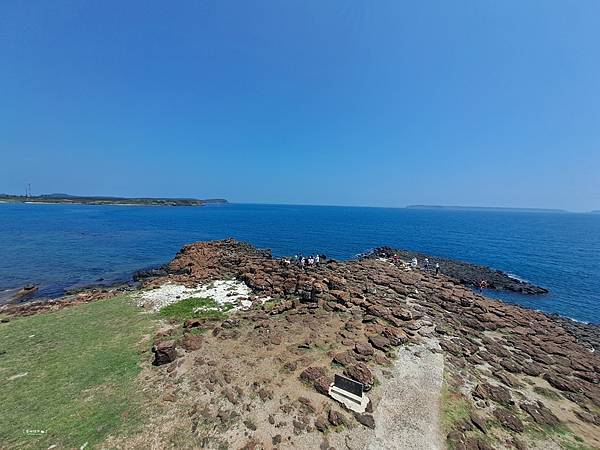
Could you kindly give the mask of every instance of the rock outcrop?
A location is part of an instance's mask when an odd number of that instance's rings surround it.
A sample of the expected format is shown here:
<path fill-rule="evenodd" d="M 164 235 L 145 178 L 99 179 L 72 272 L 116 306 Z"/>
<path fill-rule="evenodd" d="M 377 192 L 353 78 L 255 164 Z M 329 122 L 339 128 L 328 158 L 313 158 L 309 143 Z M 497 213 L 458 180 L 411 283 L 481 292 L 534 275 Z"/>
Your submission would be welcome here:
<path fill-rule="evenodd" d="M 332 434 L 351 425 L 368 434 L 375 426 L 378 382 L 384 383 L 389 366 L 405 344 L 417 347 L 433 342 L 427 351 L 442 353 L 449 391 L 465 406 L 466 416 L 450 425 L 445 436 L 459 448 L 493 448 L 487 443 L 491 437 L 501 441 L 500 447 L 514 447 L 526 437 L 528 427 L 546 430 L 571 425 L 590 447 L 600 447 L 600 420 L 597 412 L 600 407 L 600 356 L 592 350 L 599 328 L 591 326 L 584 328 L 589 335 L 585 342 L 561 320 L 542 313 L 484 297 L 465 286 L 464 280 L 408 268 L 400 261 L 384 256 L 343 262 L 331 261 L 305 268 L 271 257 L 271 253 L 234 240 L 201 242 L 185 246 L 164 269 L 166 274 L 146 280 L 145 288 L 171 282 L 192 286 L 217 280 L 234 278 L 245 282 L 252 290 L 251 307 L 221 321 L 190 320 L 177 326 L 181 342 L 162 342 L 154 347 L 157 364 L 172 362 L 180 350 L 179 360 L 153 372 L 157 386 L 172 386 L 174 378 L 182 377 L 192 396 L 203 396 L 202 407 L 214 407 L 209 419 L 225 425 L 231 416 L 247 414 L 259 401 L 266 420 L 255 428 L 252 421 L 244 426 L 249 434 L 270 427 L 274 434 L 268 436 L 268 446 L 273 442 L 292 442 L 294 436 Z M 335 373 L 343 373 L 370 388 L 371 408 L 364 415 L 341 414 L 327 393 Z M 213 329 L 197 338 L 187 332 L 194 328 Z M 236 439 L 226 426 L 220 439 Z"/>
<path fill-rule="evenodd" d="M 440 269 L 444 275 L 456 279 L 462 284 L 471 287 L 479 288 L 482 281 L 484 280 L 488 289 L 510 291 L 520 293 L 526 295 L 538 295 L 548 293 L 547 289 L 515 278 L 502 271 L 485 266 L 461 261 L 442 258 L 421 253 L 388 247 L 379 247 L 363 256 L 367 258 L 391 258 L 395 257 L 406 262 L 410 261 L 416 257 L 421 266 L 425 259 L 428 258 L 430 266 L 429 270 L 433 271 L 436 263 L 440 264 Z"/>

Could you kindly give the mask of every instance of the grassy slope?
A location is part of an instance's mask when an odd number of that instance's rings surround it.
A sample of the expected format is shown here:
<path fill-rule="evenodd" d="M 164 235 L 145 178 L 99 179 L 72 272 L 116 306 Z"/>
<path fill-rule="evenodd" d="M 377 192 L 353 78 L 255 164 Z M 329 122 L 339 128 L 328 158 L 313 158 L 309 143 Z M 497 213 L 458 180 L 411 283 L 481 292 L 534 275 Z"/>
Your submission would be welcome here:
<path fill-rule="evenodd" d="M 78 448 L 86 443 L 91 446 L 101 441 L 109 434 L 123 433 L 134 428 L 141 420 L 141 398 L 135 382 L 143 357 L 140 350 L 148 348 L 150 341 L 142 342 L 144 336 L 151 333 L 155 325 L 153 317 L 140 311 L 126 298 L 121 297 L 68 308 L 52 313 L 13 319 L 8 323 L 0 324 L 0 448 L 47 448 L 55 443 L 59 448 Z M 43 430 L 43 434 L 26 432 L 25 430 Z M 10 380 L 13 376 L 24 373 L 28 375 Z"/>

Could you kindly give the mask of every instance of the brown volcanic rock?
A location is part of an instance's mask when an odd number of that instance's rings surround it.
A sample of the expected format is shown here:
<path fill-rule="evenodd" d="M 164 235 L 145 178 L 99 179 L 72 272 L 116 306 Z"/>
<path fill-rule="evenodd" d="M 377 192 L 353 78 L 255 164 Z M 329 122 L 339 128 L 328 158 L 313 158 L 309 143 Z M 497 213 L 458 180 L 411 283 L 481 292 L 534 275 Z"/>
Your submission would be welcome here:
<path fill-rule="evenodd" d="M 474 398 L 478 398 L 484 400 L 492 400 L 496 402 L 505 406 L 509 406 L 512 402 L 511 395 L 509 390 L 501 386 L 496 386 L 486 383 L 481 383 L 473 390 L 472 394 Z"/>
<path fill-rule="evenodd" d="M 542 402 L 538 401 L 536 404 L 528 403 L 524 403 L 519 406 L 525 411 L 533 418 L 535 422 L 541 425 L 553 427 L 559 425 L 560 421 Z"/>
<path fill-rule="evenodd" d="M 493 411 L 494 417 L 499 421 L 502 426 L 516 432 L 520 433 L 524 431 L 524 426 L 520 419 L 513 414 L 506 410 L 501 408 L 499 408 Z"/>
<path fill-rule="evenodd" d="M 176 350 L 176 346 L 175 341 L 171 340 L 167 341 L 163 341 L 159 342 L 153 346 L 152 351 L 154 353 L 155 357 L 153 364 L 156 365 L 161 365 L 170 363 L 174 361 L 177 357 Z"/>
<path fill-rule="evenodd" d="M 181 345 L 185 350 L 192 351 L 198 350 L 201 348 L 203 340 L 202 336 L 189 334 L 185 334 L 182 340 Z"/>
<path fill-rule="evenodd" d="M 383 336 L 378 335 L 374 335 L 369 337 L 369 341 L 374 348 L 385 351 L 391 345 L 390 340 Z"/>
<path fill-rule="evenodd" d="M 355 352 L 360 355 L 365 356 L 369 356 L 374 355 L 375 351 L 371 345 L 367 343 L 356 343 L 355 346 Z"/>
<path fill-rule="evenodd" d="M 300 379 L 310 384 L 314 387 L 316 391 L 324 395 L 328 395 L 330 385 L 332 382 L 332 378 L 327 375 L 327 371 L 322 367 L 307 367 L 300 375 Z"/>
<path fill-rule="evenodd" d="M 344 374 L 353 379 L 363 384 L 366 391 L 370 390 L 373 385 L 374 381 L 374 377 L 371 371 L 368 366 L 363 363 L 358 363 L 347 368 L 344 372 Z"/>

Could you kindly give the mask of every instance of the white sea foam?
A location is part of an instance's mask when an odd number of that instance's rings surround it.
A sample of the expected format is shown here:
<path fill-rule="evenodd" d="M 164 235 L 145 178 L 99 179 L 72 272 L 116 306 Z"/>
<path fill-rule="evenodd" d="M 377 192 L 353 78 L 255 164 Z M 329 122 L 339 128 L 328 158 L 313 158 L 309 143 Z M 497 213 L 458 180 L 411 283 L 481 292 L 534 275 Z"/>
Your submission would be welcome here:
<path fill-rule="evenodd" d="M 518 276 L 514 274 L 509 272 L 508 274 L 507 272 L 507 276 L 512 279 L 525 283 L 528 283 L 528 280 L 525 279 Z"/>

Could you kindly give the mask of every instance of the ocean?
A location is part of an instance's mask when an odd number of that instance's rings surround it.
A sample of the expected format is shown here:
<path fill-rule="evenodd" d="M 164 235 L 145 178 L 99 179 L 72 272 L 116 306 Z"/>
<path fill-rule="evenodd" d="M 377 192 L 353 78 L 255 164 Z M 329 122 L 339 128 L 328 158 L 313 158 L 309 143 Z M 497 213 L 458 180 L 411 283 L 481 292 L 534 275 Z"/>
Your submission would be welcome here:
<path fill-rule="evenodd" d="M 348 259 L 377 246 L 386 245 L 488 265 L 549 289 L 548 295 L 530 297 L 513 294 L 493 294 L 503 300 L 582 321 L 600 323 L 600 215 L 585 214 L 439 210 L 316 206 L 232 204 L 201 207 L 158 207 L 25 204 L 0 204 L 0 290 L 19 287 L 27 283 L 40 284 L 40 296 L 58 296 L 64 289 L 102 282 L 109 283 L 128 279 L 134 271 L 168 262 L 183 245 L 196 241 L 233 237 L 273 251 L 274 256 L 319 253 L 331 258 Z"/>

